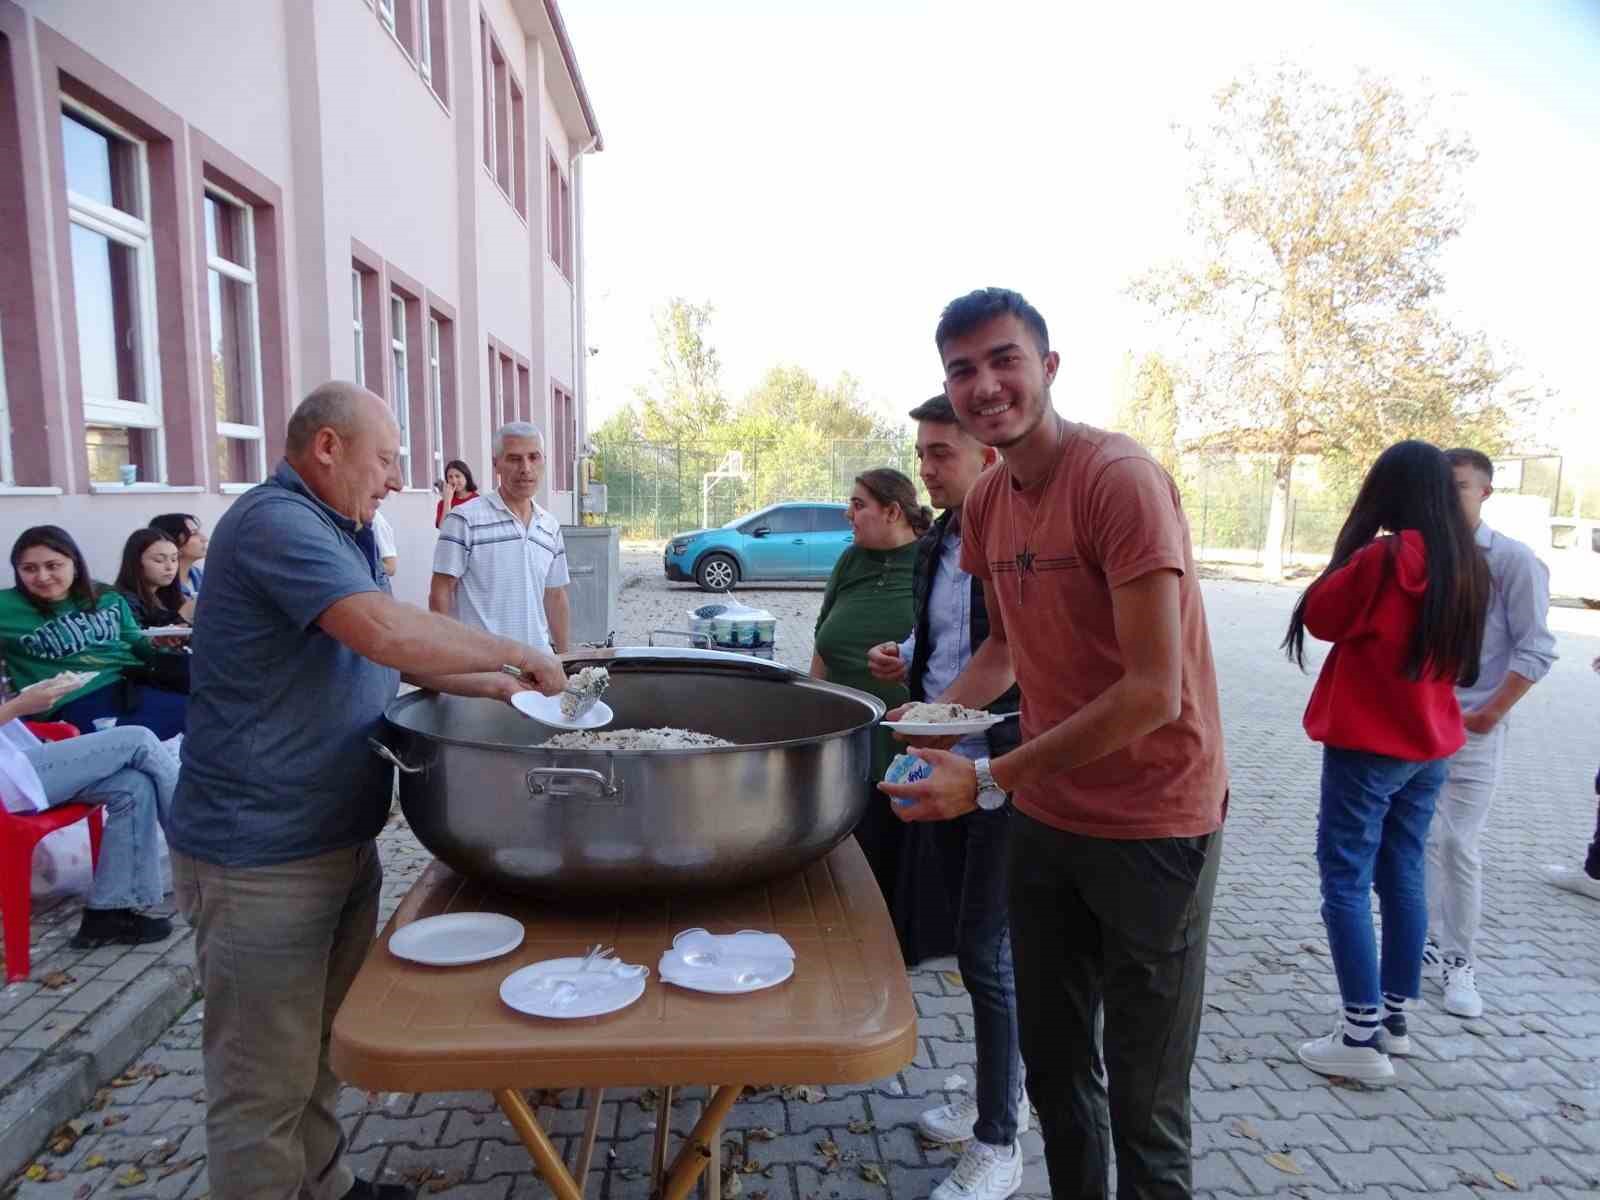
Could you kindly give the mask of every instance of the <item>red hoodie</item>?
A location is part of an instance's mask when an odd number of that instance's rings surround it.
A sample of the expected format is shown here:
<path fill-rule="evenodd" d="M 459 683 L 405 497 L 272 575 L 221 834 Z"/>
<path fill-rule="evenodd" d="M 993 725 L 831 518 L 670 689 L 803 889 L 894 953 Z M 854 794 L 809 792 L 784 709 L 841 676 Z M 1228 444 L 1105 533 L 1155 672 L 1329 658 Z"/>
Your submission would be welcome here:
<path fill-rule="evenodd" d="M 1413 529 L 1400 532 L 1397 555 L 1394 536 L 1379 538 L 1355 554 L 1346 564 L 1311 587 L 1304 611 L 1304 629 L 1317 639 L 1334 643 L 1310 697 L 1303 723 L 1309 737 L 1326 745 L 1412 761 L 1428 761 L 1452 755 L 1465 744 L 1465 731 L 1452 679 L 1410 680 L 1406 668 L 1427 582 L 1426 552 L 1421 535 Z"/>

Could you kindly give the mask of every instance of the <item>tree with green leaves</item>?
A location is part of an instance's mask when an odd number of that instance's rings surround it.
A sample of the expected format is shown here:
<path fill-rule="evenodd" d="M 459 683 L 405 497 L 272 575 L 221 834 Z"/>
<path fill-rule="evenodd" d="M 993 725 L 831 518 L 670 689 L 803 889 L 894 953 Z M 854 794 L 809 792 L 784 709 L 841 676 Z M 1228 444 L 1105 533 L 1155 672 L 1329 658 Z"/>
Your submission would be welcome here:
<path fill-rule="evenodd" d="M 730 415 L 728 403 L 722 391 L 720 358 L 708 335 L 715 308 L 708 302 L 698 305 L 675 296 L 653 315 L 659 357 L 648 386 L 635 387 L 635 396 L 639 409 L 639 425 L 645 437 L 653 441 L 685 441 L 700 438 L 706 430 L 725 423 Z"/>
<path fill-rule="evenodd" d="M 1458 329 L 1441 310 L 1444 250 L 1461 232 L 1464 214 L 1463 178 L 1476 156 L 1468 138 L 1437 125 L 1427 100 L 1408 96 L 1384 79 L 1362 74 L 1350 90 L 1332 87 L 1292 64 L 1248 74 L 1220 90 L 1210 126 L 1187 135 L 1194 173 L 1188 190 L 1191 246 L 1183 257 L 1138 277 L 1131 290 L 1179 327 L 1187 337 L 1185 428 L 1208 449 L 1267 455 L 1274 467 L 1265 555 L 1268 575 L 1280 577 L 1291 472 L 1297 455 L 1321 452 L 1335 471 L 1360 472 L 1384 446 L 1407 436 L 1500 450 L 1512 415 L 1528 396 L 1507 387 L 1511 368 L 1496 356 L 1483 333 Z"/>
<path fill-rule="evenodd" d="M 1173 370 L 1159 353 L 1147 353 L 1134 366 L 1130 352 L 1125 367 L 1112 428 L 1132 437 L 1148 450 L 1175 479 L 1178 474 L 1178 446 L 1179 408 L 1177 398 L 1177 382 Z"/>

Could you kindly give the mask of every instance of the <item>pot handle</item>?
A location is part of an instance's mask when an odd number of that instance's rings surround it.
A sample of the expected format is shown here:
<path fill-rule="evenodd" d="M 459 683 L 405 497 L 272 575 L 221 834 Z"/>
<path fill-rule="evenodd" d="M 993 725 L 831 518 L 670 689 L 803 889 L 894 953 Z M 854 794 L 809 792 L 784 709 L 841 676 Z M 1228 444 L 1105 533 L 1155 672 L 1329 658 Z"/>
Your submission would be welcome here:
<path fill-rule="evenodd" d="M 535 767 L 527 773 L 527 786 L 530 794 L 537 796 L 556 794 L 545 781 L 563 779 L 584 781 L 595 785 L 601 798 L 611 799 L 617 797 L 621 790 L 620 786 L 597 771 L 585 768 L 551 766 L 547 767 Z"/>
<path fill-rule="evenodd" d="M 416 774 L 425 771 L 425 767 L 408 765 L 386 745 L 375 737 L 368 737 L 369 748 L 378 756 L 397 768 L 404 774 Z"/>

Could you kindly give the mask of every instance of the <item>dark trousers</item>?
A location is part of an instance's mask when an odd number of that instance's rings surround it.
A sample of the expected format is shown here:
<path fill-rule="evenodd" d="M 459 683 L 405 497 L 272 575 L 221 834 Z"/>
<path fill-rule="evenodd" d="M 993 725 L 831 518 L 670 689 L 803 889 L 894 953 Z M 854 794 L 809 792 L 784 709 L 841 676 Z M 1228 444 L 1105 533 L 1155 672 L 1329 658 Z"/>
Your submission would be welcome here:
<path fill-rule="evenodd" d="M 974 1137 L 985 1143 L 1003 1147 L 1011 1145 L 1016 1137 L 1021 1086 L 1021 1067 L 1014 972 L 1008 922 L 1007 872 L 1009 809 L 973 811 L 949 823 L 960 831 L 966 844 L 956 932 L 958 964 L 972 1003 L 976 1051 L 975 1096 L 978 1108 Z"/>
<path fill-rule="evenodd" d="M 1588 848 L 1585 863 L 1585 873 L 1591 878 L 1600 879 L 1600 803 L 1597 803 L 1597 814 L 1595 835 Z M 1600 770 L 1596 772 L 1595 787 L 1598 801 L 1600 801 Z"/>
<path fill-rule="evenodd" d="M 1186 1199 L 1192 1195 L 1190 1077 L 1202 1015 L 1207 938 L 1222 841 L 1221 831 L 1201 837 L 1122 841 L 1071 835 L 1014 811 L 1010 839 L 1010 915 L 1021 1044 L 1029 1094 L 1040 1116 L 1052 1195 L 1060 1200 L 1106 1198 L 1114 1147 L 1120 1200 Z"/>

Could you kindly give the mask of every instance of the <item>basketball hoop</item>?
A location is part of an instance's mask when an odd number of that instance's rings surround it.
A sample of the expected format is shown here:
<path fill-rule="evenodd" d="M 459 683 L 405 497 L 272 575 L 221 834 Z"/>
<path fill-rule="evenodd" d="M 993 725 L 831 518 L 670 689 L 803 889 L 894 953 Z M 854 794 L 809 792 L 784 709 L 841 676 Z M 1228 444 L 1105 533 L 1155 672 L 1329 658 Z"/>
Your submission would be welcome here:
<path fill-rule="evenodd" d="M 709 497 L 716 484 L 725 479 L 736 479 L 742 481 L 747 478 L 743 465 L 743 451 L 734 450 L 726 452 L 718 468 L 714 471 L 705 473 L 702 478 L 702 528 L 709 527 Z"/>

